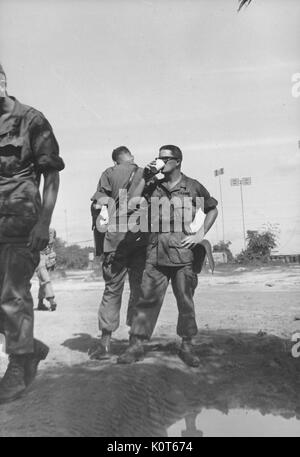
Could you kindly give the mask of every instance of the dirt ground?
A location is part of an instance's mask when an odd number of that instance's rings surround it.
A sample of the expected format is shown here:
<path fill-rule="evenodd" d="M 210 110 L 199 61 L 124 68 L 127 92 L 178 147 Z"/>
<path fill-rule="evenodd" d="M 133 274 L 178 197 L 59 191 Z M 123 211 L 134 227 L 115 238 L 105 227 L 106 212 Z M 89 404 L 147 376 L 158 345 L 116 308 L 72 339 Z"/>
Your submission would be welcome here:
<path fill-rule="evenodd" d="M 300 330 L 300 321 L 294 321 L 295 316 L 300 314 L 300 266 L 279 266 L 271 268 L 259 268 L 248 270 L 236 267 L 228 271 L 218 267 L 214 275 L 206 273 L 200 276 L 195 300 L 199 332 L 194 348 L 203 361 L 198 369 L 187 368 L 177 356 L 178 339 L 176 335 L 177 308 L 170 288 L 154 336 L 147 348 L 145 360 L 131 366 L 118 366 L 115 358 L 126 348 L 128 333 L 125 323 L 126 304 L 128 297 L 128 286 L 125 291 L 120 329 L 115 333 L 113 348 L 115 356 L 111 361 L 90 361 L 86 353 L 97 335 L 97 310 L 104 284 L 91 279 L 88 272 L 69 272 L 67 278 L 54 281 L 59 307 L 56 313 L 35 313 L 36 336 L 48 344 L 51 349 L 48 359 L 40 365 L 39 375 L 25 396 L 15 402 L 0 407 L 0 436 L 103 436 L 107 437 L 142 436 L 168 436 L 168 428 L 185 417 L 205 409 L 214 409 L 225 413 L 238 408 L 300 420 L 300 359 L 291 357 L 292 334 Z M 0 377 L 5 370 L 7 359 L 0 356 Z M 37 283 L 34 279 L 32 291 L 37 297 Z"/>

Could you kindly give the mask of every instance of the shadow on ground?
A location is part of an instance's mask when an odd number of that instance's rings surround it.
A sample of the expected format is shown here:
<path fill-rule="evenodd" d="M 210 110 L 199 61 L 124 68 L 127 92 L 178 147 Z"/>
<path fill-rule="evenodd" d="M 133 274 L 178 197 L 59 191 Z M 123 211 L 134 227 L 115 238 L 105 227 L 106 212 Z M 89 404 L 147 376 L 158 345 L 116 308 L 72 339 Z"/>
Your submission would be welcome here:
<path fill-rule="evenodd" d="M 259 411 L 263 414 L 279 415 L 286 418 L 300 417 L 300 360 L 292 358 L 290 351 L 291 343 L 278 337 L 262 334 L 237 333 L 230 331 L 204 331 L 199 333 L 194 349 L 202 359 L 201 367 L 194 369 L 187 368 L 176 356 L 176 344 L 166 339 L 160 339 L 149 344 L 145 361 L 129 366 L 118 366 L 114 360 L 105 362 L 91 361 L 72 367 L 67 366 L 44 370 L 26 396 L 14 403 L 2 407 L 0 418 L 0 436 L 97 436 L 114 437 L 143 436 L 162 437 L 167 436 L 167 429 L 178 420 L 203 408 L 216 409 L 226 414 L 232 408 L 243 408 Z M 87 352 L 94 338 L 86 334 L 77 334 L 62 344 L 74 351 Z M 114 350 L 117 355 L 125 349 L 127 342 L 121 341 L 114 344 Z"/>
<path fill-rule="evenodd" d="M 99 338 L 95 338 L 88 334 L 84 333 L 77 333 L 73 335 L 73 338 L 68 339 L 61 345 L 73 351 L 76 351 L 84 353 L 88 353 L 89 349 L 93 349 L 96 350 L 99 344 Z M 146 345 L 146 352 L 162 352 L 169 355 L 173 354 L 177 354 L 178 350 L 176 342 L 170 342 L 160 338 L 161 339 L 153 339 L 152 342 Z M 117 356 L 121 354 L 125 351 L 128 346 L 128 340 L 120 340 L 112 339 L 112 343 L 111 346 L 113 355 Z"/>

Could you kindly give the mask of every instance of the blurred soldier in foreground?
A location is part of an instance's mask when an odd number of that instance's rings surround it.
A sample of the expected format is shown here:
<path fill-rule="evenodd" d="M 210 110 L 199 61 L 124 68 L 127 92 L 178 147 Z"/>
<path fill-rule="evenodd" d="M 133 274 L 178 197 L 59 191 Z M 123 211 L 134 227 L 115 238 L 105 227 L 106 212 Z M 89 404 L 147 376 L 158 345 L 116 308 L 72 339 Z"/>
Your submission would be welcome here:
<path fill-rule="evenodd" d="M 46 358 L 49 348 L 33 337 L 33 301 L 30 291 L 30 281 L 39 263 L 40 253 L 47 246 L 49 239 L 49 227 L 59 188 L 59 171 L 65 167 L 59 155 L 59 148 L 50 125 L 41 112 L 21 103 L 7 94 L 5 73 L 0 64 L 0 232 L 0 332 L 4 334 L 6 339 L 6 350 L 9 355 L 9 363 L 5 374 L 0 383 L 0 402 L 13 400 L 22 394 L 35 377 L 39 362 Z M 41 174 L 44 178 L 43 197 L 42 202 L 39 190 Z"/>
<path fill-rule="evenodd" d="M 92 198 L 95 205 L 98 201 L 98 207 L 106 210 L 107 218 L 107 229 L 103 238 L 103 247 L 99 249 L 104 253 L 103 265 L 102 265 L 105 288 L 98 314 L 98 324 L 102 333 L 100 344 L 90 347 L 89 354 L 92 359 L 102 359 L 109 358 L 111 354 L 111 335 L 119 326 L 121 305 L 126 275 L 128 273 L 130 289 L 130 294 L 127 313 L 127 325 L 131 325 L 135 310 L 135 306 L 140 296 L 140 289 L 143 271 L 145 265 L 147 238 L 147 234 L 139 232 L 133 233 L 127 230 L 128 211 L 126 207 L 124 212 L 126 228 L 122 227 L 120 221 L 123 208 L 119 198 L 119 191 L 126 191 L 131 199 L 136 193 L 140 193 L 139 189 L 141 185 L 143 174 L 143 169 L 138 167 L 134 162 L 134 157 L 126 146 L 120 146 L 113 151 L 112 156 L 115 165 L 104 171 L 100 179 L 96 192 Z M 109 198 L 114 204 L 114 214 L 102 203 Z M 111 230 L 112 220 L 115 225 L 114 230 Z"/>
<path fill-rule="evenodd" d="M 50 227 L 49 236 L 49 242 L 47 246 L 40 254 L 40 262 L 38 267 L 36 271 L 39 281 L 38 305 L 37 310 L 42 311 L 55 311 L 57 307 L 57 304 L 55 300 L 55 296 L 53 288 L 51 281 L 50 272 L 55 268 L 56 262 L 56 255 L 54 251 L 53 246 L 56 236 L 56 231 Z M 49 302 L 50 308 L 44 304 L 44 298 Z"/>
<path fill-rule="evenodd" d="M 197 328 L 193 298 L 198 282 L 195 258 L 198 247 L 203 245 L 203 238 L 215 222 L 218 212 L 216 207 L 218 202 L 211 196 L 204 186 L 194 179 L 186 176 L 181 172 L 182 160 L 182 152 L 176 145 L 167 145 L 160 148 L 159 157 L 165 164 L 161 171 L 164 176 L 162 181 L 154 180 L 151 185 L 151 164 L 145 170 L 144 181 L 149 180 L 148 191 L 146 186 L 144 192 L 148 194 L 148 198 L 151 208 L 158 200 L 159 204 L 170 202 L 169 211 L 165 211 L 161 205 L 156 211 L 151 211 L 151 230 L 147 253 L 146 264 L 141 285 L 142 295 L 136 307 L 136 314 L 133 320 L 130 332 L 130 347 L 118 358 L 118 363 L 131 363 L 143 358 L 144 354 L 143 342 L 150 339 L 154 330 L 164 299 L 169 282 L 171 281 L 178 308 L 177 334 L 181 337 L 182 343 L 179 355 L 187 365 L 197 367 L 200 362 L 197 356 L 193 352 L 192 338 L 197 334 Z M 206 215 L 203 226 L 194 232 L 192 228 L 197 212 L 202 209 Z M 188 201 L 191 207 L 186 207 Z"/>

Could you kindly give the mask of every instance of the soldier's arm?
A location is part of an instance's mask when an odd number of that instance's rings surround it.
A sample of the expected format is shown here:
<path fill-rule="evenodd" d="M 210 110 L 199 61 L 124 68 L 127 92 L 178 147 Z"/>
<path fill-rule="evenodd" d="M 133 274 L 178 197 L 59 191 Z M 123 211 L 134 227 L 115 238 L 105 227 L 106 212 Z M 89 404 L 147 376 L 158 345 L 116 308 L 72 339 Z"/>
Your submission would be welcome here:
<path fill-rule="evenodd" d="M 91 199 L 95 204 L 95 208 L 101 209 L 101 208 L 104 204 L 108 206 L 108 199 L 111 195 L 112 190 L 111 185 L 110 179 L 111 169 L 106 169 L 102 174 L 99 180 L 96 192 L 95 192 L 91 198 Z"/>
<path fill-rule="evenodd" d="M 217 205 L 218 203 L 201 184 L 195 181 L 195 191 L 197 196 L 203 199 L 203 208 L 199 208 L 198 211 L 202 211 L 206 214 L 203 224 L 199 227 L 196 228 L 196 233 L 193 234 L 186 237 L 182 240 L 182 246 L 184 247 L 191 248 L 196 245 L 202 242 L 206 233 L 210 230 L 214 223 L 218 215 Z M 198 218 L 196 213 L 195 220 Z"/>
<path fill-rule="evenodd" d="M 136 209 L 136 207 L 141 205 L 145 203 L 145 202 L 149 202 L 149 200 L 158 183 L 157 178 L 156 180 L 155 175 L 152 179 L 147 181 L 144 177 L 141 178 L 138 184 L 131 194 L 131 197 L 128 203 L 128 209 L 131 211 Z"/>
<path fill-rule="evenodd" d="M 196 181 L 196 191 L 198 195 L 202 198 L 203 198 L 204 205 L 203 210 L 206 215 L 203 226 L 203 236 L 207 235 L 206 234 L 210 229 L 213 225 L 218 215 L 217 204 L 218 206 L 218 201 L 213 197 L 210 194 L 204 186 Z"/>
<path fill-rule="evenodd" d="M 44 176 L 44 183 L 42 201 L 42 206 L 38 221 L 30 234 L 29 247 L 33 250 L 44 250 L 49 241 L 49 228 L 58 193 L 59 185 L 59 171 L 63 170 L 65 165 L 59 154 L 59 147 L 51 126 L 45 117 L 40 113 L 33 111 L 29 126 L 30 134 L 30 139 L 36 171 Z"/>
<path fill-rule="evenodd" d="M 152 161 L 151 163 L 144 168 L 145 169 L 140 169 L 137 173 L 139 181 L 131 193 L 131 196 L 134 200 L 138 197 L 144 197 L 147 199 L 151 194 L 156 186 L 157 184 L 156 174 L 159 173 L 155 170 L 156 171 L 151 170 L 151 166 L 153 163 Z"/>
<path fill-rule="evenodd" d="M 206 216 L 204 222 L 204 235 L 208 232 L 213 225 L 218 215 L 218 209 L 216 208 L 212 209 L 206 214 Z"/>
<path fill-rule="evenodd" d="M 56 170 L 51 170 L 44 173 L 44 181 L 42 201 L 42 207 L 39 219 L 32 231 L 29 242 L 29 246 L 32 250 L 36 250 L 40 251 L 44 249 L 47 245 L 49 241 L 49 229 L 53 212 L 55 207 L 56 202 L 59 188 L 59 181 L 60 183 L 59 172 Z"/>

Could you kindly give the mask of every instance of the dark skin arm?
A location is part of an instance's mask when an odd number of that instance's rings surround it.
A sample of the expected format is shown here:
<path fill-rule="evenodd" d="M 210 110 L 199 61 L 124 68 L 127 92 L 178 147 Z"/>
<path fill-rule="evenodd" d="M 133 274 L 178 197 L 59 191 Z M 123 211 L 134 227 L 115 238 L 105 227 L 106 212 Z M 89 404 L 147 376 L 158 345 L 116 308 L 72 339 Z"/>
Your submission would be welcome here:
<path fill-rule="evenodd" d="M 141 197 L 147 184 L 147 182 L 144 176 L 142 178 L 132 193 L 132 198 L 134 198 Z M 155 166 L 156 161 L 152 161 L 150 164 L 145 167 L 145 170 L 148 170 L 150 174 L 148 179 L 153 178 L 154 178 L 157 173 L 156 171 L 151 173 L 151 166 Z"/>
<path fill-rule="evenodd" d="M 29 241 L 28 246 L 32 251 L 36 250 L 41 251 L 46 248 L 49 241 L 49 229 L 58 194 L 60 178 L 59 177 L 59 172 L 55 170 L 51 170 L 43 174 L 44 178 L 42 205 L 41 213 L 39 219 L 37 223 L 31 232 Z"/>
<path fill-rule="evenodd" d="M 154 178 L 155 180 L 155 176 L 157 173 L 156 171 L 151 173 L 151 165 L 154 166 L 156 162 L 157 161 L 152 161 L 152 162 L 144 168 L 149 171 L 149 176 L 147 180 L 146 181 L 145 176 L 142 177 L 140 181 L 136 187 L 133 191 L 128 205 L 129 209 L 135 208 L 137 198 L 142 197 L 145 189 L 150 180 Z"/>

